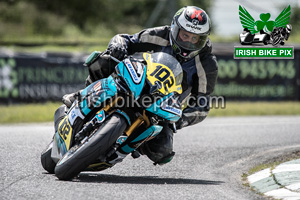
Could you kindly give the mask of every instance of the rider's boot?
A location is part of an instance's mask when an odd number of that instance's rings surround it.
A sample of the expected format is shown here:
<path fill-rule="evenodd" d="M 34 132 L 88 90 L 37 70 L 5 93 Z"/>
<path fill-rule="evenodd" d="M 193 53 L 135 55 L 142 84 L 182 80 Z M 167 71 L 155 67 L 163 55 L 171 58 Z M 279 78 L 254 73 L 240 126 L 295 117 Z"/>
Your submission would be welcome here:
<path fill-rule="evenodd" d="M 168 124 L 164 124 L 163 126 L 163 130 L 154 138 L 150 140 L 143 143 L 137 150 L 141 155 L 148 155 L 146 156 L 155 163 L 152 164 L 157 165 L 161 165 L 165 164 L 169 162 L 174 158 L 175 152 L 173 152 L 173 131 L 169 128 Z"/>

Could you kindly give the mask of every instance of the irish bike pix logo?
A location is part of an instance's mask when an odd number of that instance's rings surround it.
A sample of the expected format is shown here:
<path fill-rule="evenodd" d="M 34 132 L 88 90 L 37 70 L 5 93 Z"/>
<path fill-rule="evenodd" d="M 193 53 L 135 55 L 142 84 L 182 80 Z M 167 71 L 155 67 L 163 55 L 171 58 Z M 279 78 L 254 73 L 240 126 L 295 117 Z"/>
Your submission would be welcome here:
<path fill-rule="evenodd" d="M 276 58 L 293 59 L 294 57 L 294 51 L 293 47 L 283 47 L 288 39 L 292 31 L 292 27 L 289 23 L 291 13 L 291 9 L 290 5 L 283 9 L 279 15 L 274 20 L 270 13 L 261 13 L 259 16 L 260 19 L 255 20 L 245 7 L 239 5 L 239 17 L 243 30 L 239 37 L 241 45 L 247 45 L 247 47 L 235 47 L 234 59 L 249 58 L 254 58 L 258 59 L 261 58 L 266 59 L 270 58 L 272 59 Z"/>

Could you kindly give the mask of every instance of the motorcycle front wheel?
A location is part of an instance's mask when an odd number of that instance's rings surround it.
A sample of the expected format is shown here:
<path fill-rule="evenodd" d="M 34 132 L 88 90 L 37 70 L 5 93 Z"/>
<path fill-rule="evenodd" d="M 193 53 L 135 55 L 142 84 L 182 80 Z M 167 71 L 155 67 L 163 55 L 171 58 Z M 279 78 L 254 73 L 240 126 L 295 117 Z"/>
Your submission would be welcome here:
<path fill-rule="evenodd" d="M 47 147 L 41 154 L 41 162 L 44 169 L 51 174 L 54 174 L 54 171 L 56 163 L 55 163 L 51 157 L 52 148 L 53 144 L 53 139 L 50 144 Z"/>
<path fill-rule="evenodd" d="M 90 136 L 88 140 L 82 143 L 71 148 L 56 165 L 55 170 L 55 175 L 61 180 L 69 180 L 73 178 L 90 165 L 94 161 L 106 152 L 114 143 L 122 133 L 123 133 L 127 126 L 126 120 L 118 114 L 114 114 L 104 122 L 92 136 Z"/>

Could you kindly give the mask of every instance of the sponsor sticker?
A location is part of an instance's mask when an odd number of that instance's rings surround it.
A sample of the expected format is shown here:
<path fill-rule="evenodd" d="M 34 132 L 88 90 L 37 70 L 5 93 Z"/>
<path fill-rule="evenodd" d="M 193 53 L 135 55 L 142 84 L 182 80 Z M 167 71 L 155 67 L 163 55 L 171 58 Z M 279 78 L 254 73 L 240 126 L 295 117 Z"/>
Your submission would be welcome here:
<path fill-rule="evenodd" d="M 135 69 L 131 63 L 129 59 L 125 59 L 124 64 L 125 62 L 125 65 L 127 68 L 132 78 L 135 83 L 139 83 L 141 80 L 142 76 L 138 76 L 138 75 Z"/>

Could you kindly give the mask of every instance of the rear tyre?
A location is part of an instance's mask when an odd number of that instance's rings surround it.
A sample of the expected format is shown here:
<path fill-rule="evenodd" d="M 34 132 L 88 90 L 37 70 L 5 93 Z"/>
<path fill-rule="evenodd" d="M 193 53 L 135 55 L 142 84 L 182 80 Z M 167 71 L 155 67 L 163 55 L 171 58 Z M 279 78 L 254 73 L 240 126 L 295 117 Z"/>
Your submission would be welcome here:
<path fill-rule="evenodd" d="M 54 171 L 56 164 L 51 157 L 51 152 L 52 150 L 53 140 L 43 152 L 42 151 L 41 158 L 41 162 L 44 169 L 51 174 L 54 174 Z"/>
<path fill-rule="evenodd" d="M 67 180 L 71 179 L 77 175 L 82 171 L 87 168 L 90 164 L 102 155 L 106 153 L 107 151 L 114 143 L 122 133 L 123 133 L 127 126 L 126 121 L 123 117 L 117 114 L 113 114 L 110 118 L 106 120 L 100 128 L 84 143 L 77 146 L 72 147 L 63 157 L 57 164 L 55 168 L 55 175 L 61 180 Z"/>
<path fill-rule="evenodd" d="M 281 45 L 280 44 L 281 40 L 282 42 L 282 37 L 281 37 L 275 36 L 277 37 L 273 37 L 272 45 L 275 46 Z"/>

